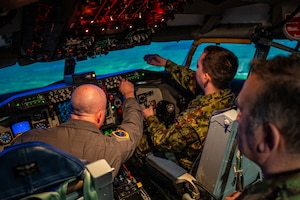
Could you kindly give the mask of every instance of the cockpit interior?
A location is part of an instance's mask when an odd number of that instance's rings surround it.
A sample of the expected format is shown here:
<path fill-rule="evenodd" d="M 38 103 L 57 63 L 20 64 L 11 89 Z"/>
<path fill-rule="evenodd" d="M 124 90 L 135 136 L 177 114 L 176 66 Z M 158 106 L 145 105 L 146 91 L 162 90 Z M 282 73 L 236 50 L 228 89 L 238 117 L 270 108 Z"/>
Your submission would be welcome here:
<path fill-rule="evenodd" d="M 101 129 L 104 134 L 110 134 L 122 120 L 122 110 L 123 98 L 118 89 L 120 81 L 124 78 L 134 83 L 136 98 L 142 108 L 155 105 L 155 114 L 167 125 L 171 123 L 195 96 L 176 83 L 168 72 L 162 67 L 149 66 L 143 59 L 144 54 L 159 54 L 181 65 L 195 70 L 197 60 L 204 48 L 209 45 L 218 45 L 228 48 L 238 55 L 239 63 L 238 71 L 230 86 L 237 96 L 250 71 L 249 62 L 254 58 L 268 59 L 277 55 L 300 54 L 300 2 L 295 0 L 280 1 L 276 0 L 122 0 L 0 0 L 0 159 L 15 138 L 24 132 L 31 129 L 54 127 L 70 119 L 70 96 L 74 89 L 81 84 L 90 83 L 97 85 L 105 91 L 108 103 L 104 124 Z M 263 178 L 259 168 L 249 160 L 240 161 L 236 144 L 236 108 L 213 115 L 206 143 L 197 172 L 192 175 L 171 161 L 152 154 L 145 158 L 147 168 L 140 168 L 124 163 L 116 179 L 108 181 L 111 168 L 103 161 L 87 167 L 98 177 L 97 181 L 108 183 L 101 186 L 102 193 L 97 193 L 98 197 L 117 200 L 146 199 L 174 200 L 181 199 L 223 199 L 232 190 L 245 187 Z M 73 170 L 82 176 L 85 167 L 80 166 Z M 236 167 L 238 162 L 243 162 L 244 170 L 238 171 Z M 1 171 L 6 170 L 4 160 L 0 164 Z M 97 168 L 105 169 L 102 175 L 97 174 Z M 11 199 L 11 197 L 0 195 L 1 199 Z M 202 92 L 199 87 L 197 94 Z M 48 147 L 41 144 L 44 149 Z M 216 145 L 219 150 L 215 151 Z"/>

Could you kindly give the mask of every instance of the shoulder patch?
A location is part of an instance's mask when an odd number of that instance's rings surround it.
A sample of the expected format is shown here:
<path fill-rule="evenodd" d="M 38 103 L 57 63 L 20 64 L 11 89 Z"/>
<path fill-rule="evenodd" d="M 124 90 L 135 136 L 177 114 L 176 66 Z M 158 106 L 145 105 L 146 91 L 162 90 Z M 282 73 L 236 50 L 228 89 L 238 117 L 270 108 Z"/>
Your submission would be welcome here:
<path fill-rule="evenodd" d="M 127 132 L 123 130 L 115 130 L 117 131 L 113 131 L 111 134 L 116 137 L 120 139 L 128 139 L 129 137 L 129 136 L 128 132 Z"/>

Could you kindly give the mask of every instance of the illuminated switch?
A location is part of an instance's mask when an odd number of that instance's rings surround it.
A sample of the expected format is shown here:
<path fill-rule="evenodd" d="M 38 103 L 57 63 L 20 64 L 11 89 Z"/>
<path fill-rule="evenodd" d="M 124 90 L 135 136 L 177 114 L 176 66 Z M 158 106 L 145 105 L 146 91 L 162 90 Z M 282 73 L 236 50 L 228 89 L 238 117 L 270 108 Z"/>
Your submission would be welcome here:
<path fill-rule="evenodd" d="M 118 108 L 117 111 L 118 115 L 122 115 L 123 113 L 123 112 L 122 108 Z"/>

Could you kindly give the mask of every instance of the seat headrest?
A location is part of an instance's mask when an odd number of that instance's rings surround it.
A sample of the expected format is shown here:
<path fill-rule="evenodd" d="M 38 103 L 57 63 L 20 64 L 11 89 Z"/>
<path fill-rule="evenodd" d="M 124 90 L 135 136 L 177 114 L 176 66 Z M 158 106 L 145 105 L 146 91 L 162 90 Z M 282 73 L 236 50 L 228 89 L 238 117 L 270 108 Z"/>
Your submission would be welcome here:
<path fill-rule="evenodd" d="M 68 180 L 75 177 L 82 177 L 85 167 L 83 163 L 77 158 L 57 148 L 42 142 L 27 142 L 10 146 L 4 149 L 0 154 L 0 175 L 1 179 L 0 182 L 1 188 L 0 195 L 0 199 L 13 199 L 39 192 L 51 189 Z"/>

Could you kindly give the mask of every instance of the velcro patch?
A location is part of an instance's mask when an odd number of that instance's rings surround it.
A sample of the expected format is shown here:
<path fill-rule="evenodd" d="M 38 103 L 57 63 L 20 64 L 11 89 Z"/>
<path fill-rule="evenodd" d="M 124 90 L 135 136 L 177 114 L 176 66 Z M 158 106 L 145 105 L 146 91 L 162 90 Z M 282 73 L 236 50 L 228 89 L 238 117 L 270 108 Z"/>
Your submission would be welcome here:
<path fill-rule="evenodd" d="M 117 131 L 113 131 L 111 134 L 116 137 L 120 139 L 128 139 L 129 137 L 129 136 L 128 132 L 127 132 L 123 130 L 115 130 Z"/>

